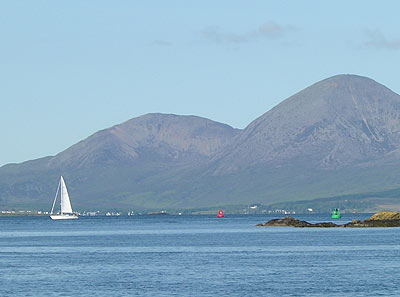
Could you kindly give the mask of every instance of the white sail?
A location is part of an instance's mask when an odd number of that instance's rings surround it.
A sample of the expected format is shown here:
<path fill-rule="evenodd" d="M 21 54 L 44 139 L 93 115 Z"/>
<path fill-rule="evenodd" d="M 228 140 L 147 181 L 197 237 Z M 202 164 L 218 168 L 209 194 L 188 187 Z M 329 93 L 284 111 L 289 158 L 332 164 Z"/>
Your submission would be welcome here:
<path fill-rule="evenodd" d="M 63 177 L 61 175 L 61 214 L 71 214 L 73 213 L 71 205 L 70 200 L 68 193 Z"/>
<path fill-rule="evenodd" d="M 73 213 L 72 209 L 68 192 L 66 186 L 65 182 L 62 176 L 61 177 L 57 189 L 50 214 L 50 218 L 53 220 L 64 220 L 77 219 L 79 214 Z M 54 208 L 56 203 L 57 197 L 59 192 L 60 192 L 61 208 L 59 213 L 54 213 Z"/>

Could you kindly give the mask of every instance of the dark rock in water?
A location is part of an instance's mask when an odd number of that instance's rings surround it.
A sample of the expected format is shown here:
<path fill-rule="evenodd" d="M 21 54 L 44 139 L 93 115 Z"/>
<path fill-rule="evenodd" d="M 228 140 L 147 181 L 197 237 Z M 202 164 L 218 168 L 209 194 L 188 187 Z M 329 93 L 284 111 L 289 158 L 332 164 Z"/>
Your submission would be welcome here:
<path fill-rule="evenodd" d="M 269 221 L 263 225 L 261 226 L 286 226 L 301 227 L 305 227 L 311 225 L 311 224 L 305 221 L 301 221 L 292 217 L 288 217 L 290 216 L 279 219 L 273 219 Z"/>
<path fill-rule="evenodd" d="M 370 220 L 367 220 L 363 221 L 353 222 L 342 225 L 342 227 L 388 227 L 400 227 L 400 220 L 376 220 L 368 221 Z"/>
<path fill-rule="evenodd" d="M 309 224 L 311 225 L 306 227 L 319 227 L 326 228 L 337 227 L 341 227 L 341 225 L 338 225 L 331 222 L 321 222 L 323 223 Z"/>
<path fill-rule="evenodd" d="M 331 222 L 323 222 L 314 224 L 291 217 L 286 217 L 279 219 L 273 219 L 264 224 L 257 224 L 257 226 L 272 226 L 295 227 L 317 227 L 321 228 L 342 227 L 354 228 L 367 227 L 400 227 L 400 219 L 398 219 L 400 213 L 388 212 L 380 212 L 365 220 L 351 220 L 353 221 L 342 225 L 338 225 Z"/>
<path fill-rule="evenodd" d="M 273 219 L 264 224 L 259 224 L 256 226 L 282 226 L 284 227 L 288 226 L 297 227 L 338 227 L 340 226 L 330 222 L 324 222 L 320 223 L 312 224 L 308 222 L 299 220 L 295 218 L 291 217 L 285 217 L 281 219 Z"/>
<path fill-rule="evenodd" d="M 400 213 L 396 212 L 394 212 L 383 211 L 375 214 L 369 218 L 363 221 L 359 220 L 352 220 L 352 222 L 342 225 L 342 227 L 400 227 Z"/>

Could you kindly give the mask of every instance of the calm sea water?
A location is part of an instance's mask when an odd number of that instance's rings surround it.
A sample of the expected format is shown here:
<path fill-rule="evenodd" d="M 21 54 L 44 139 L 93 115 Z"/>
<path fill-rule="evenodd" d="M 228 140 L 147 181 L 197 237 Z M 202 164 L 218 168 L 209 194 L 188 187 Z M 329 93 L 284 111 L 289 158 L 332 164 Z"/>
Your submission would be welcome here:
<path fill-rule="evenodd" d="M 255 225 L 280 216 L 242 216 L 236 215 L 218 219 L 214 216 L 148 216 L 116 217 L 82 217 L 75 221 L 55 222 L 46 217 L 0 218 L 0 296 L 400 296 L 400 228 L 352 229 L 341 228 L 325 229 L 256 227 Z M 311 222 L 330 221 L 329 215 L 295 216 Z M 353 218 L 364 219 L 369 215 L 345 215 L 340 222 L 347 222 Z"/>

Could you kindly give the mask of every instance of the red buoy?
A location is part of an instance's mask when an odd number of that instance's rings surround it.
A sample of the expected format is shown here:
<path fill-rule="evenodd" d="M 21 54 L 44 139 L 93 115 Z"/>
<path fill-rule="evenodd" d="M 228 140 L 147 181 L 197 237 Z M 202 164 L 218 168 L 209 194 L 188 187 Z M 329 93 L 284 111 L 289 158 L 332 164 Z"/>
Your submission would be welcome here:
<path fill-rule="evenodd" d="M 218 212 L 218 213 L 217 217 L 220 218 L 224 217 L 223 210 L 220 209 Z"/>

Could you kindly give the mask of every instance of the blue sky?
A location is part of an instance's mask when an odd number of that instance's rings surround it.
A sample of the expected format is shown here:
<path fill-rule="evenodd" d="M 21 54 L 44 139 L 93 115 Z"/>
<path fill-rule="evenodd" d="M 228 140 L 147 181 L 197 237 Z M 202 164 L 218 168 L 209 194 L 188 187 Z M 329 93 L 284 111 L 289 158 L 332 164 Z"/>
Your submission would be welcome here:
<path fill-rule="evenodd" d="M 289 96 L 322 79 L 341 73 L 350 73 L 370 77 L 400 94 L 399 60 L 400 56 L 400 4 L 396 1 L 206 1 L 0 1 L 0 101 L 0 125 L 1 129 L 0 164 L 19 162 L 55 154 L 97 131 L 150 112 L 198 115 L 241 128 Z"/>

